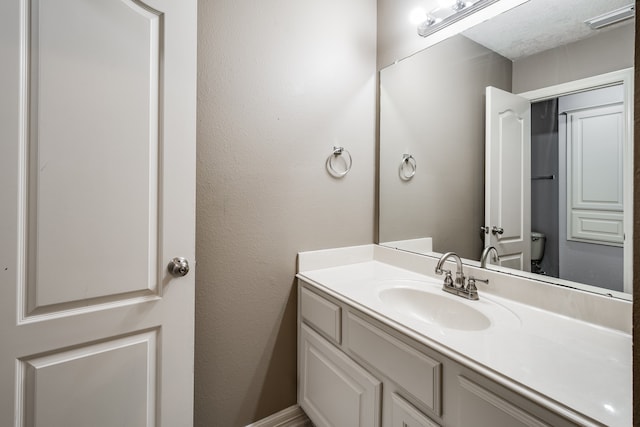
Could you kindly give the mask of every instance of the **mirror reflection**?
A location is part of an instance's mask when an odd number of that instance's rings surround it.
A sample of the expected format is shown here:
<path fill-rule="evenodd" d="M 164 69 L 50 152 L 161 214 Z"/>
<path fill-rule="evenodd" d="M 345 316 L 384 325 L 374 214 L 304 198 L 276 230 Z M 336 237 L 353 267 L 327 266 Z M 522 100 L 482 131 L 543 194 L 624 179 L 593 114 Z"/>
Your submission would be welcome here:
<path fill-rule="evenodd" d="M 585 21 L 628 6 L 629 0 L 571 1 L 532 0 L 392 65 L 380 71 L 380 168 L 379 243 L 421 253 L 456 251 L 463 258 L 479 260 L 484 247 L 495 246 L 500 256 L 494 267 L 548 281 L 625 298 L 631 287 L 631 209 L 632 169 L 631 165 L 634 19 L 586 25 Z"/>

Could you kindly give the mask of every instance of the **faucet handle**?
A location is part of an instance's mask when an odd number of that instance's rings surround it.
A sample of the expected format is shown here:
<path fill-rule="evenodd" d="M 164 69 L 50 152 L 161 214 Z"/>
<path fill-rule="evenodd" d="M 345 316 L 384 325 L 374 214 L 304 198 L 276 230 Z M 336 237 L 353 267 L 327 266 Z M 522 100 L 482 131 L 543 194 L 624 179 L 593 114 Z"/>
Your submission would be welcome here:
<path fill-rule="evenodd" d="M 452 272 L 449 270 L 441 270 L 441 272 L 445 273 L 444 284 L 444 285 L 449 287 L 453 287 L 454 285 L 453 286 L 454 281 L 452 277 Z"/>
<path fill-rule="evenodd" d="M 489 283 L 489 279 L 482 279 L 476 278 L 472 276 L 469 276 L 468 279 L 467 284 L 467 288 L 469 291 L 473 290 L 477 290 L 475 283 L 477 281 L 487 284 Z"/>
<path fill-rule="evenodd" d="M 478 291 L 474 281 L 479 280 L 484 281 L 484 280 L 471 277 L 469 277 L 466 286 L 463 291 L 463 295 L 467 298 L 471 300 L 479 300 Z"/>

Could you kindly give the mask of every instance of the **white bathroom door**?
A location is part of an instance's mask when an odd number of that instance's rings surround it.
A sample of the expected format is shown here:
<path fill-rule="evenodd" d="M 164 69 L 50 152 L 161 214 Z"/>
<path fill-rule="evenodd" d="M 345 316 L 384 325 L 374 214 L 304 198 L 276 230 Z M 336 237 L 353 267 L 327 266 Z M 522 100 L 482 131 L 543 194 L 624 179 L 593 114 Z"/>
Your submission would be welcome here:
<path fill-rule="evenodd" d="M 486 94 L 485 222 L 489 229 L 489 233 L 485 235 L 485 246 L 495 246 L 500 256 L 500 265 L 530 272 L 531 196 L 531 130 L 530 103 L 527 99 L 493 87 L 486 87 Z"/>
<path fill-rule="evenodd" d="M 193 383 L 195 160 L 196 0 L 3 0 L 0 4 L 0 183 L 0 426 L 72 427 L 99 426 L 187 426 L 192 424 Z M 169 274 L 166 267 L 174 257 L 185 257 L 193 270 L 183 277 Z"/>
<path fill-rule="evenodd" d="M 624 154 L 625 150 L 624 131 L 624 107 L 622 103 L 616 103 L 567 112 L 567 133 L 566 140 L 567 164 L 566 168 L 567 178 L 567 240 L 579 241 L 596 244 L 623 247 L 624 243 Z"/>

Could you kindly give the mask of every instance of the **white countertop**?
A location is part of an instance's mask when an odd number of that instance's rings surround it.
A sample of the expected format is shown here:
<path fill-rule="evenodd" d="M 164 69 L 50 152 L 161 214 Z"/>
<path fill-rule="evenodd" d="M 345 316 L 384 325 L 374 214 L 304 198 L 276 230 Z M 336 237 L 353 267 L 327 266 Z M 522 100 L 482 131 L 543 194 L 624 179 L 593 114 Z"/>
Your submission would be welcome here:
<path fill-rule="evenodd" d="M 631 335 L 623 332 L 568 317 L 483 292 L 479 285 L 480 301 L 471 301 L 439 291 L 444 295 L 479 310 L 491 320 L 491 326 L 485 330 L 469 331 L 445 328 L 419 320 L 410 314 L 397 311 L 379 298 L 379 291 L 391 287 L 400 287 L 436 291 L 442 287 L 442 279 L 420 274 L 378 261 L 370 260 L 340 266 L 301 271 L 298 276 L 334 296 L 379 319 L 458 362 L 471 368 L 543 405 L 575 420 L 565 407 L 609 426 L 632 426 L 632 360 Z"/>

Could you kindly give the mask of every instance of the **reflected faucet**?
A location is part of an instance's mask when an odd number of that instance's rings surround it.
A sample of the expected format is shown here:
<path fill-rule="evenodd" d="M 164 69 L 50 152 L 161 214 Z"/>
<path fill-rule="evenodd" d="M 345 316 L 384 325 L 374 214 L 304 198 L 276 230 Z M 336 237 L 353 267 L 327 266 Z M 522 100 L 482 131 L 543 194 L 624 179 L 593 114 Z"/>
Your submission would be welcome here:
<path fill-rule="evenodd" d="M 475 286 L 475 281 L 470 280 L 468 286 L 465 282 L 465 278 L 463 272 L 462 262 L 459 256 L 453 252 L 447 252 L 439 259 L 434 272 L 439 275 L 445 273 L 445 277 L 443 285 L 443 291 L 466 298 L 466 299 L 477 300 L 479 299 L 477 289 Z M 455 283 L 450 270 L 444 270 L 442 267 L 448 258 L 453 258 L 456 263 L 456 274 Z"/>
<path fill-rule="evenodd" d="M 498 262 L 500 258 L 497 249 L 493 246 L 488 246 L 486 247 L 485 247 L 481 255 L 480 262 L 480 268 L 486 268 L 486 265 L 489 254 L 493 251 L 494 253 L 493 257 L 490 259 L 494 262 Z"/>

